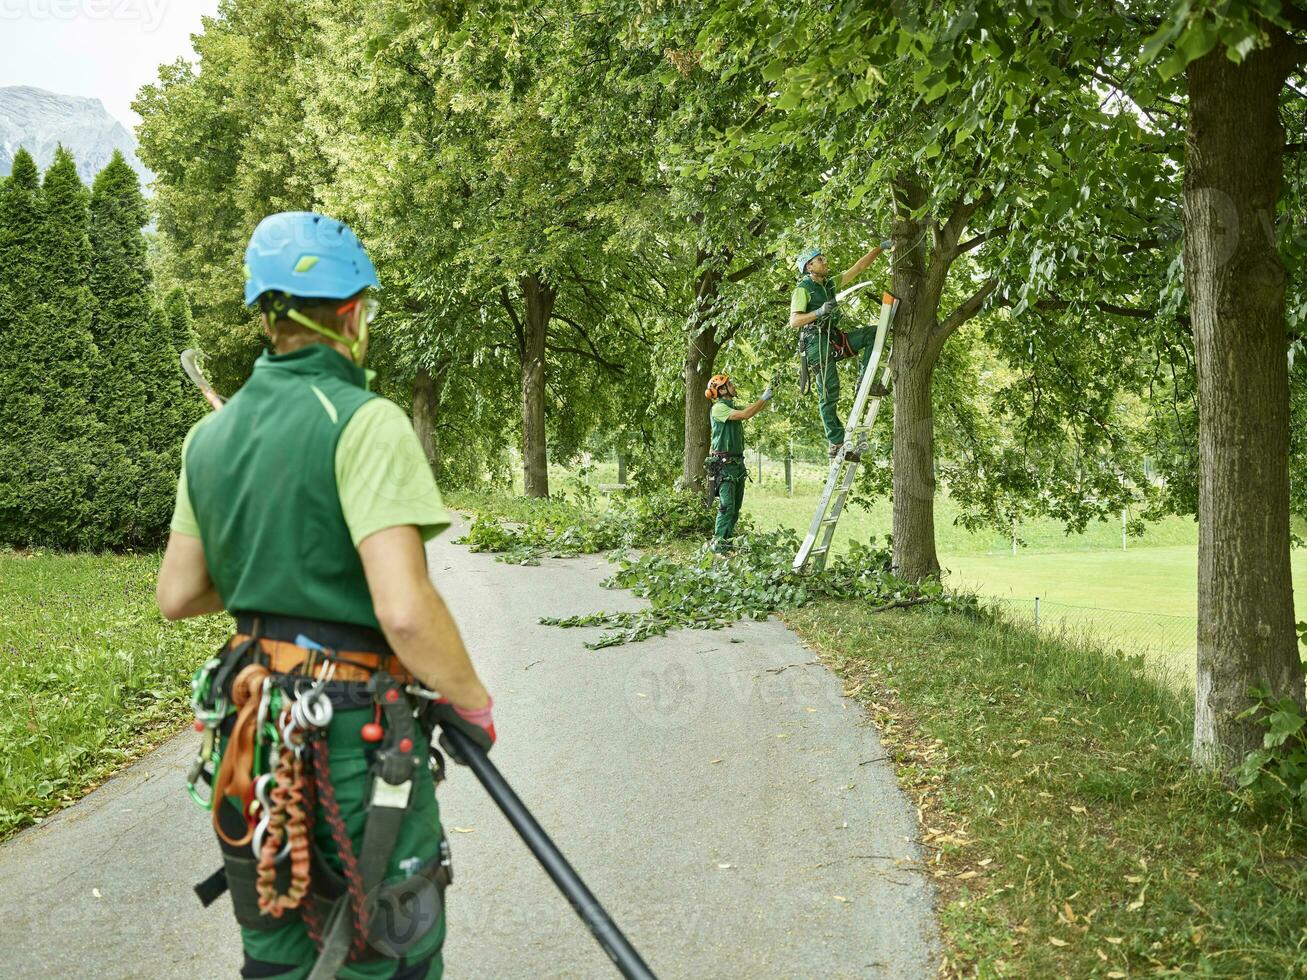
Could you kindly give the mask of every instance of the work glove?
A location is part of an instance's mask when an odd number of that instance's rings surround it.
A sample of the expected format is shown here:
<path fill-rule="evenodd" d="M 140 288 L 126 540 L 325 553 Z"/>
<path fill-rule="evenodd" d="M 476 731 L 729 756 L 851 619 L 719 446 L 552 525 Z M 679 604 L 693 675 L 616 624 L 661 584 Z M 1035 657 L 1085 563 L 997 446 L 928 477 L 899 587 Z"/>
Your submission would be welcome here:
<path fill-rule="evenodd" d="M 497 739 L 492 715 L 493 699 L 482 709 L 466 709 L 455 706 L 445 698 L 439 698 L 432 703 L 431 708 L 435 722 L 443 728 L 455 728 L 470 738 L 488 753 Z M 457 763 L 467 766 L 467 762 L 443 732 L 439 739 L 439 746 Z"/>
<path fill-rule="evenodd" d="M 772 387 L 768 385 L 763 392 L 760 398 L 760 401 L 765 402 L 769 402 L 774 397 L 774 393 Z"/>
<path fill-rule="evenodd" d="M 831 314 L 838 304 L 838 300 L 833 298 L 824 303 L 817 311 L 817 317 L 825 317 Z"/>
<path fill-rule="evenodd" d="M 893 240 L 887 238 L 880 243 L 880 248 L 883 250 L 891 250 L 894 248 L 894 244 Z"/>

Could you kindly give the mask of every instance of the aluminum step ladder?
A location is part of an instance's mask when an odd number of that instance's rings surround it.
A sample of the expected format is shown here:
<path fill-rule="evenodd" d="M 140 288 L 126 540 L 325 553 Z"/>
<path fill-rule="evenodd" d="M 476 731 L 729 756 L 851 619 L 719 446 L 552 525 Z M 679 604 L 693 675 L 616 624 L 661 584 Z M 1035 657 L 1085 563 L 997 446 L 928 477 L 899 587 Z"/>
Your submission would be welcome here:
<path fill-rule="evenodd" d="M 859 456 L 866 450 L 869 434 L 877 417 L 882 397 L 870 394 L 872 383 L 879 371 L 882 386 L 888 390 L 890 375 L 890 354 L 885 345 L 900 301 L 887 291 L 882 297 L 882 308 L 873 347 L 865 369 L 861 376 L 846 430 L 846 441 L 832 461 L 823 493 L 805 538 L 793 562 L 795 571 L 820 571 L 824 568 L 835 530 L 845 502 L 855 480 L 858 462 L 845 457 L 851 442 Z"/>

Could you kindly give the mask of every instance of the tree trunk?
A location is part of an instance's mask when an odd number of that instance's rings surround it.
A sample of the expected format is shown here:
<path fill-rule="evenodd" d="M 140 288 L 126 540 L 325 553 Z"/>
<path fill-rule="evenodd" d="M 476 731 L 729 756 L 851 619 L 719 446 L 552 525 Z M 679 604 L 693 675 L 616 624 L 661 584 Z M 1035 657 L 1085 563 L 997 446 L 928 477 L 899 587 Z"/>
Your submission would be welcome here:
<path fill-rule="evenodd" d="M 436 424 L 443 395 L 444 368 L 439 368 L 434 376 L 424 367 L 418 369 L 415 377 L 411 407 L 413 425 L 434 477 L 439 481 L 441 464 L 439 443 L 436 437 Z"/>
<path fill-rule="evenodd" d="M 714 372 L 715 359 L 719 349 L 712 331 L 708 330 L 697 336 L 689 335 L 684 368 L 685 396 L 684 452 L 682 483 L 688 488 L 700 488 L 704 477 L 704 461 L 710 449 L 711 428 L 709 416 L 710 404 L 704 395 L 707 385 Z"/>
<path fill-rule="evenodd" d="M 1227 770 L 1262 740 L 1259 726 L 1235 718 L 1249 703 L 1248 690 L 1256 685 L 1303 702 L 1303 673 L 1295 636 L 1290 563 L 1288 458 L 1289 412 L 1285 323 L 1285 273 L 1276 248 L 1274 218 L 1282 180 L 1284 134 L 1279 117 L 1279 94 L 1290 66 L 1287 37 L 1272 27 L 1272 48 L 1252 54 L 1239 66 L 1229 61 L 1221 45 L 1187 69 L 1190 106 L 1184 193 L 1186 287 L 1189 292 L 1197 365 L 1199 405 L 1199 545 L 1196 703 L 1193 758 L 1201 767 Z"/>
<path fill-rule="evenodd" d="M 684 366 L 685 384 L 683 462 L 682 484 L 688 488 L 701 488 L 705 476 L 704 461 L 709 451 L 711 432 L 709 414 L 710 406 L 704 394 L 715 367 L 715 361 L 721 346 L 717 339 L 715 326 L 704 327 L 704 322 L 712 313 L 717 301 L 721 275 L 715 267 L 701 272 L 696 288 L 694 304 L 687 327 L 687 345 Z M 701 252 L 696 260 L 700 269 L 710 256 Z"/>
<path fill-rule="evenodd" d="M 520 284 L 524 299 L 524 312 L 522 324 L 521 361 L 522 420 L 524 478 L 524 492 L 529 497 L 545 497 L 549 496 L 546 448 L 545 413 L 545 346 L 549 322 L 556 295 L 555 289 L 533 273 L 522 278 Z"/>
<path fill-rule="evenodd" d="M 912 582 L 940 576 L 934 529 L 934 499 L 936 488 L 934 464 L 932 392 L 933 372 L 939 351 L 936 335 L 938 304 L 947 267 L 925 262 L 925 224 L 911 215 L 924 201 L 924 191 L 915 179 L 905 178 L 896 182 L 896 211 L 892 290 L 899 300 L 892 337 L 893 417 L 892 523 L 893 565 L 895 573 Z"/>

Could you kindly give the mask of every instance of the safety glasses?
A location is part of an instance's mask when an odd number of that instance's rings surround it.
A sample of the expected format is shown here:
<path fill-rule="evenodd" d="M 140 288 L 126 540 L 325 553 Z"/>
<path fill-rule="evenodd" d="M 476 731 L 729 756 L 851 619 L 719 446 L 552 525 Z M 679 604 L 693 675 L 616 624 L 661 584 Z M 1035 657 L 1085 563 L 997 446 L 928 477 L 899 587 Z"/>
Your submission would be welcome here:
<path fill-rule="evenodd" d="M 337 308 L 337 313 L 342 316 L 348 315 L 361 305 L 363 310 L 363 324 L 370 324 L 375 318 L 379 310 L 379 301 L 371 296 L 353 300 Z"/>

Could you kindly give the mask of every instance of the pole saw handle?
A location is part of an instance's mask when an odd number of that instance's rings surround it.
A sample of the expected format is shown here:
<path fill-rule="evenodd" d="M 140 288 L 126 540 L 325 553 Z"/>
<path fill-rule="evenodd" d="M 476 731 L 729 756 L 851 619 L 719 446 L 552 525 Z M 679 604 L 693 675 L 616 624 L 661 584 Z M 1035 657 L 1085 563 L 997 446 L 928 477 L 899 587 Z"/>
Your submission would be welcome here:
<path fill-rule="evenodd" d="M 655 975 L 513 790 L 483 749 L 468 735 L 451 725 L 442 727 L 445 736 L 457 749 L 490 796 L 586 925 L 622 975 L 630 980 L 657 980 Z"/>
<path fill-rule="evenodd" d="M 192 348 L 188 348 L 181 353 L 180 358 L 183 369 L 189 378 L 215 410 L 220 409 L 226 401 L 215 391 L 204 376 L 198 364 L 199 352 Z"/>

